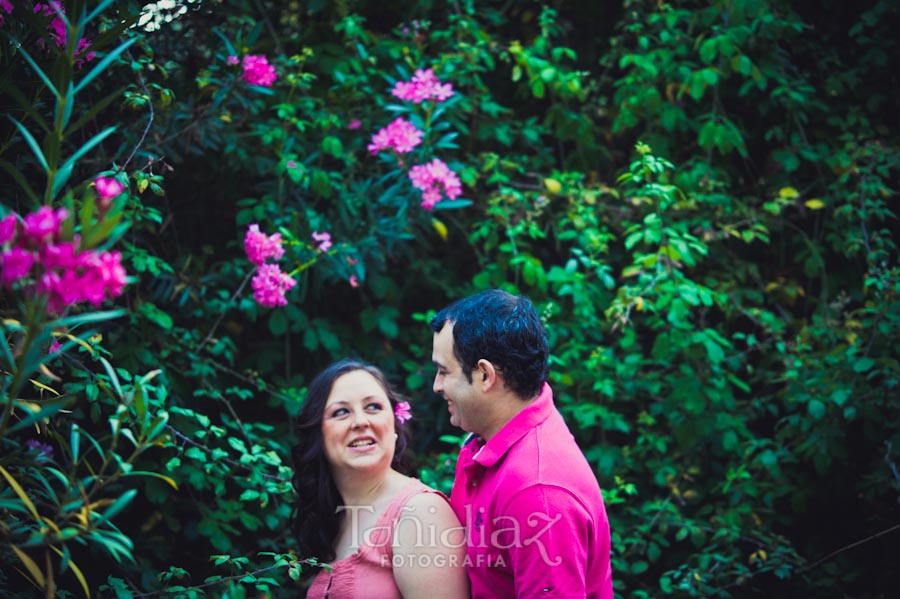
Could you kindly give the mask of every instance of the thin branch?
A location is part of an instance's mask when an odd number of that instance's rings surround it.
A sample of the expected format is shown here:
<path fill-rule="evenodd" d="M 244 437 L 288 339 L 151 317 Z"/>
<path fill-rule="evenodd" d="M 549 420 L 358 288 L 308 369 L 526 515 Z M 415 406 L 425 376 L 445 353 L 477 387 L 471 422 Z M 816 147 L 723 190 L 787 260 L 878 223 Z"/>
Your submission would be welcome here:
<path fill-rule="evenodd" d="M 854 542 L 831 553 L 802 569 L 800 572 L 805 572 L 810 570 L 822 563 L 830 559 L 843 552 L 885 535 L 894 531 L 900 529 L 900 523 L 887 529 L 881 531 L 864 539 Z"/>
<path fill-rule="evenodd" d="M 147 98 L 147 105 L 149 109 L 149 118 L 138 142 L 132 150 L 128 157 L 118 171 L 123 172 L 131 161 L 138 150 L 143 144 L 149 132 L 155 116 L 152 98 L 141 73 L 139 71 L 137 75 L 140 86 Z M 129 48 L 126 52 L 133 63 L 134 61 Z"/>
<path fill-rule="evenodd" d="M 244 278 L 241 284 L 228 301 L 220 313 L 212 328 L 206 336 L 197 346 L 193 351 L 198 353 L 211 339 L 222 320 L 227 310 L 231 305 L 231 304 L 243 290 L 252 275 L 254 274 L 255 270 L 249 272 Z"/>

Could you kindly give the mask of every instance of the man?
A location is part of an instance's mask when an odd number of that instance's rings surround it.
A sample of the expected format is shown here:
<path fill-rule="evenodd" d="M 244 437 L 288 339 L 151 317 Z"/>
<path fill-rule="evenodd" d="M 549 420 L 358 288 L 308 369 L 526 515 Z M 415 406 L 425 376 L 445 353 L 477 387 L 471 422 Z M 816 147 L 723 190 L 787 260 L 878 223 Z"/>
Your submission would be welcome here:
<path fill-rule="evenodd" d="M 450 504 L 467 529 L 466 564 L 474 599 L 515 598 L 563 598 L 612 599 L 609 526 L 597 479 L 552 401 L 552 392 L 547 382 L 549 349 L 546 332 L 530 300 L 498 290 L 489 290 L 458 301 L 439 312 L 430 323 L 434 332 L 432 359 L 437 368 L 433 389 L 447 400 L 451 423 L 471 433 L 459 455 Z"/>

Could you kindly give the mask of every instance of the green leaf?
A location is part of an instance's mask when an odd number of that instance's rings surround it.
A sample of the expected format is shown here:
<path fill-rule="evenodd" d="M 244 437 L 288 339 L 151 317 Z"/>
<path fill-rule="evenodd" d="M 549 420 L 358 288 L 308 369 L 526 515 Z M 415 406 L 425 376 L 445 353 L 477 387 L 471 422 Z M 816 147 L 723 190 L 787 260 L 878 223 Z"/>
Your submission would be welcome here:
<path fill-rule="evenodd" d="M 821 401 L 817 399 L 814 399 L 809 402 L 808 407 L 808 411 L 811 416 L 816 419 L 821 419 L 825 415 L 826 409 L 825 404 Z"/>
<path fill-rule="evenodd" d="M 14 123 L 19 130 L 45 172 L 49 173 L 49 167 L 42 150 L 37 142 L 24 126 L 11 116 L 7 115 L 10 120 Z"/>
<path fill-rule="evenodd" d="M 119 498 L 104 511 L 102 515 L 105 519 L 110 520 L 129 504 L 138 492 L 136 489 L 129 489 L 122 494 Z"/>
<path fill-rule="evenodd" d="M 92 137 L 92 138 L 78 149 L 60 168 L 55 175 L 53 183 L 53 188 L 51 192 L 51 197 L 54 198 L 58 195 L 59 191 L 67 181 L 77 161 L 83 156 L 116 130 L 116 126 L 111 126 Z"/>
<path fill-rule="evenodd" d="M 450 210 L 465 208 L 473 204 L 472 200 L 459 198 L 452 200 L 444 200 L 439 202 L 434 206 L 433 211 Z"/>
<path fill-rule="evenodd" d="M 41 79 L 54 96 L 58 98 L 60 94 L 49 78 L 31 57 L 21 44 L 17 40 L 13 40 L 13 44 L 16 48 L 23 56 L 32 68 Z"/>
<path fill-rule="evenodd" d="M 27 196 L 33 205 L 37 206 L 41 204 L 41 200 L 25 177 L 21 170 L 15 167 L 7 161 L 0 160 L 0 167 L 13 177 Z"/>
<path fill-rule="evenodd" d="M 91 70 L 78 84 L 74 90 L 75 95 L 101 73 L 126 50 L 133 44 L 138 41 L 139 37 L 133 37 L 120 45 L 108 54 L 98 63 Z"/>

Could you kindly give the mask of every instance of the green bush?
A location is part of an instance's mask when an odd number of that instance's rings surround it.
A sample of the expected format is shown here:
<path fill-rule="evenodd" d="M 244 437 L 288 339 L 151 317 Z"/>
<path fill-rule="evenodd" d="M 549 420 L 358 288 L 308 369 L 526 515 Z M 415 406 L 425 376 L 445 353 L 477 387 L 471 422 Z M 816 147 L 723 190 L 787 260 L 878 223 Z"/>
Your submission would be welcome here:
<path fill-rule="evenodd" d="M 296 596 L 301 571 L 316 559 L 291 553 L 291 427 L 310 377 L 332 359 L 354 354 L 376 363 L 413 399 L 416 461 L 423 481 L 448 491 L 459 437 L 431 392 L 429 313 L 453 299 L 488 286 L 528 294 L 544 316 L 552 342 L 551 380 L 559 407 L 598 476 L 611 520 L 615 589 L 621 597 L 888 597 L 897 527 L 900 368 L 894 348 L 900 329 L 896 191 L 900 153 L 891 85 L 898 69 L 894 3 L 656 2 L 344 2 L 205 1 L 147 4 L 110 0 L 98 4 L 66 2 L 62 37 L 56 12 L 17 4 L 0 25 L 4 120 L 0 127 L 0 215 L 66 208 L 60 241 L 79 241 L 82 250 L 119 251 L 130 281 L 123 294 L 101 306 L 80 303 L 54 315 L 25 279 L 3 289 L 0 400 L 0 586 L 10 597 L 95 595 L 113 597 Z M 242 245 L 251 223 L 284 241 L 278 266 L 296 281 L 280 308 L 254 301 L 255 267 Z M 409 170 L 438 158 L 460 179 L 461 190 L 425 210 Z M 396 83 L 427 67 L 455 93 L 445 101 L 416 104 L 390 94 Z M 368 151 L 373 134 L 401 116 L 423 133 L 410 153 Z M 97 177 L 117 180 L 124 191 L 106 204 Z M 246 77 L 245 56 L 264 56 L 277 77 L 263 67 Z"/>

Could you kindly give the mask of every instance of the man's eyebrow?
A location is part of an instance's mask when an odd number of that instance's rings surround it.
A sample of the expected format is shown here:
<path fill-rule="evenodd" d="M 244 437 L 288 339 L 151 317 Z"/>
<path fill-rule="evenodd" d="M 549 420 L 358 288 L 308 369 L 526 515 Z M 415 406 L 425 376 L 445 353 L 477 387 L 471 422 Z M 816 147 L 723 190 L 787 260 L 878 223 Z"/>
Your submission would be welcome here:
<path fill-rule="evenodd" d="M 441 368 L 445 368 L 446 367 L 437 360 L 433 359 L 432 358 L 432 363 L 437 367 Z"/>

